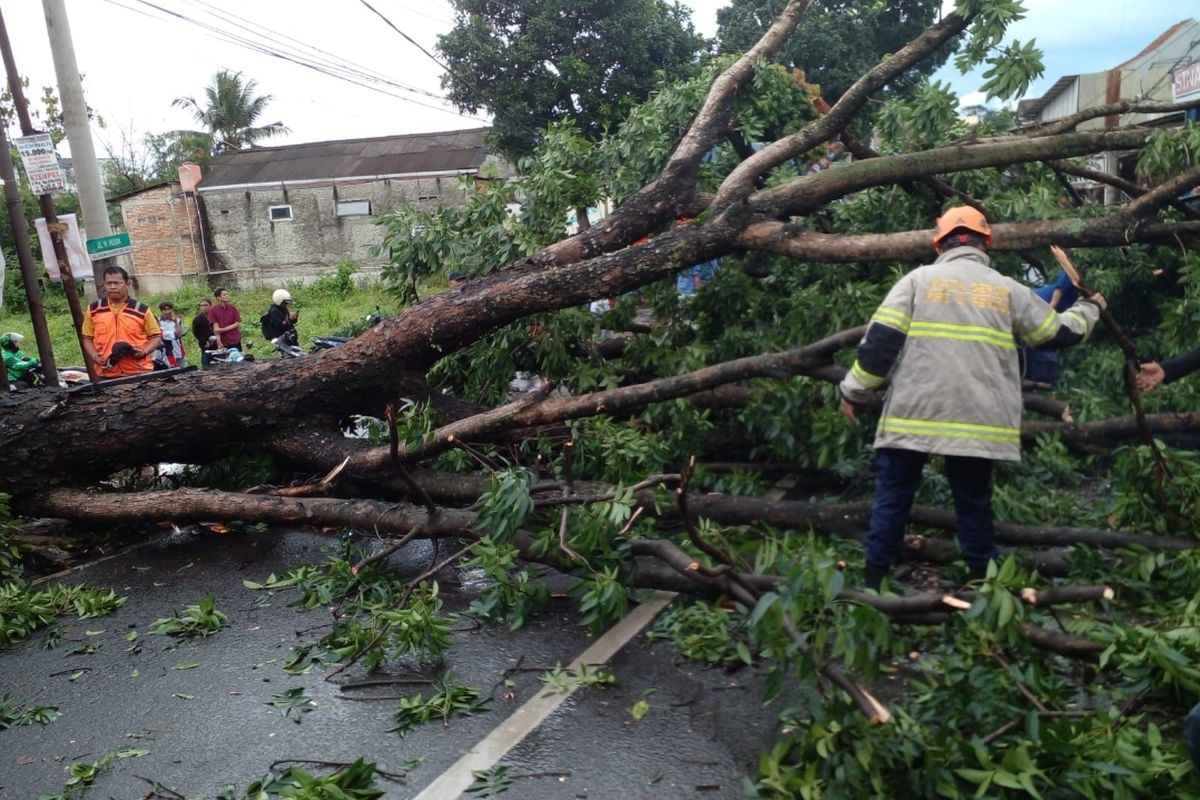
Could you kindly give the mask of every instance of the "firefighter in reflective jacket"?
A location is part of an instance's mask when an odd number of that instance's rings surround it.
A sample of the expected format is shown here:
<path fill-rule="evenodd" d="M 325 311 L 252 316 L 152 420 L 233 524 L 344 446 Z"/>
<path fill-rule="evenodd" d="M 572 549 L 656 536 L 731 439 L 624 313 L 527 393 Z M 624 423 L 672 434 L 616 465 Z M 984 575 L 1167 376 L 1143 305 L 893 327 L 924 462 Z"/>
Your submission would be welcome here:
<path fill-rule="evenodd" d="M 886 388 L 886 395 L 876 434 L 876 483 L 866 547 L 866 586 L 877 589 L 900 554 L 905 524 L 928 454 L 942 454 L 955 503 L 958 541 L 972 581 L 985 577 L 988 563 L 996 555 L 993 518 L 990 506 L 992 461 L 1020 459 L 1021 384 L 1016 337 L 1033 347 L 1062 348 L 1085 340 L 1106 304 L 1100 293 L 1078 301 L 1061 315 L 1026 286 L 993 270 L 986 252 L 991 244 L 991 229 L 983 215 L 971 207 L 957 207 L 939 217 L 933 240 L 938 259 L 905 275 L 893 286 L 871 320 L 852 367 L 840 385 L 842 414 L 856 420 L 856 407 Z"/>
<path fill-rule="evenodd" d="M 152 355 L 162 344 L 161 331 L 158 321 L 148 306 L 129 296 L 129 275 L 120 267 L 110 266 L 103 272 L 105 299 L 91 302 L 83 321 L 82 332 L 84 350 L 95 365 L 101 377 L 110 378 L 143 373 L 153 370 Z"/>

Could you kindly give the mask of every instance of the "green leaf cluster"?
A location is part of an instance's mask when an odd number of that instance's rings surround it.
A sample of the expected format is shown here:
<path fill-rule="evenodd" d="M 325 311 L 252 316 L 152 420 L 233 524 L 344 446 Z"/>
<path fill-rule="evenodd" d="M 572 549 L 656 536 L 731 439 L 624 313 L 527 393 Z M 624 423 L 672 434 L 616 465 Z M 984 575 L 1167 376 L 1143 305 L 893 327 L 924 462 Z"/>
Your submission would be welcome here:
<path fill-rule="evenodd" d="M 173 611 L 170 617 L 160 618 L 152 624 L 151 633 L 158 635 L 168 635 L 184 638 L 207 637 L 215 634 L 229 624 L 228 615 L 216 608 L 215 597 L 208 592 L 198 603 L 186 607 L 183 612 Z"/>
<path fill-rule="evenodd" d="M 749 665 L 752 661 L 745 630 L 745 618 L 729 610 L 704 603 L 695 602 L 678 604 L 660 615 L 647 637 L 654 639 L 671 641 L 680 652 L 689 659 L 711 664 L 741 662 Z"/>
<path fill-rule="evenodd" d="M 26 726 L 35 724 L 47 725 L 62 715 L 57 707 L 34 704 L 24 704 L 14 701 L 6 691 L 0 698 L 0 731 L 11 727 Z"/>
<path fill-rule="evenodd" d="M 608 668 L 602 665 L 590 667 L 586 664 L 581 664 L 577 670 L 565 669 L 560 665 L 556 665 L 554 669 L 542 674 L 539 679 L 546 687 L 546 692 L 562 694 L 575 689 L 590 686 L 606 687 L 617 685 L 618 680 L 615 674 Z"/>
<path fill-rule="evenodd" d="M 116 594 L 113 590 L 79 585 L 56 584 L 42 590 L 36 590 L 16 581 L 0 584 L 0 645 L 6 645 L 24 638 L 33 632 L 49 625 L 60 615 L 71 613 L 82 619 L 107 615 L 123 605 L 127 598 Z"/>
<path fill-rule="evenodd" d="M 518 551 L 510 545 L 498 543 L 490 537 L 484 537 L 471 548 L 471 558 L 462 564 L 465 569 L 481 569 L 490 583 L 472 602 L 466 614 L 484 621 L 503 621 L 513 630 L 520 628 L 549 602 L 549 590 L 537 576 L 518 562 Z"/>
<path fill-rule="evenodd" d="M 284 716 L 290 718 L 295 724 L 300 724 L 304 715 L 312 712 L 316 707 L 316 703 L 304 692 L 304 687 L 294 687 L 282 692 L 274 694 L 267 704 L 275 708 L 283 710 Z M 291 712 L 295 712 L 294 717 Z"/>
<path fill-rule="evenodd" d="M 465 685 L 454 682 L 447 672 L 442 675 L 434 685 L 432 694 L 427 700 L 422 693 L 403 698 L 397 704 L 395 711 L 396 727 L 389 730 L 399 733 L 402 737 L 418 725 L 440 718 L 447 725 L 451 717 L 468 715 L 479 712 L 487 703 L 486 697 L 481 699 L 477 690 Z"/>
<path fill-rule="evenodd" d="M 149 750 L 127 746 L 106 754 L 94 761 L 73 763 L 69 769 L 69 776 L 65 782 L 61 793 L 42 796 L 38 800 L 78 800 L 89 790 L 99 776 L 113 769 L 116 763 L 120 760 L 145 756 L 150 754 Z"/>
<path fill-rule="evenodd" d="M 621 579 L 618 568 L 605 566 L 572 585 L 569 593 L 578 599 L 578 608 L 581 613 L 580 624 L 586 626 L 594 633 L 599 633 L 606 629 L 626 614 L 630 597 L 628 588 Z"/>
<path fill-rule="evenodd" d="M 230 786 L 217 796 L 217 800 L 271 800 L 276 797 L 282 800 L 376 800 L 386 794 L 375 782 L 376 764 L 359 759 L 354 762 L 325 776 L 316 776 L 297 767 L 290 768 L 277 777 L 269 776 L 251 782 L 244 793 L 237 793 L 236 787 Z"/>
<path fill-rule="evenodd" d="M 489 480 L 489 487 L 481 498 L 482 504 L 478 514 L 477 529 L 484 531 L 497 542 L 506 543 L 524 522 L 533 509 L 533 503 L 530 493 L 533 482 L 533 474 L 525 469 L 515 468 L 493 473 Z"/>

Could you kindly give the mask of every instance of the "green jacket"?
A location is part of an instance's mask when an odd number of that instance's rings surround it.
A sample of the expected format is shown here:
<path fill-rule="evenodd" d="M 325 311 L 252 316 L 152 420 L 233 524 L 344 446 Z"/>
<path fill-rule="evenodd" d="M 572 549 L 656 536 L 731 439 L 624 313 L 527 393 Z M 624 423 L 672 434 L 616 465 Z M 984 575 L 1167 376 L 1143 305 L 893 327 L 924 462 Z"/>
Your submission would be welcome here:
<path fill-rule="evenodd" d="M 844 398 L 862 404 L 887 383 L 887 392 L 875 439 L 875 446 L 1001 460 L 1020 460 L 1021 380 L 1016 337 L 1031 346 L 1058 348 L 1084 341 L 1099 317 L 1099 306 L 1083 299 L 1060 315 L 1028 287 L 993 270 L 986 252 L 966 246 L 948 249 L 934 263 L 909 272 L 895 284 L 873 316 L 853 366 L 839 387 Z"/>
<path fill-rule="evenodd" d="M 24 352 L 19 350 L 14 352 L 3 349 L 3 357 L 9 383 L 22 379 L 29 370 L 39 365 L 39 360 L 34 357 L 27 356 Z"/>

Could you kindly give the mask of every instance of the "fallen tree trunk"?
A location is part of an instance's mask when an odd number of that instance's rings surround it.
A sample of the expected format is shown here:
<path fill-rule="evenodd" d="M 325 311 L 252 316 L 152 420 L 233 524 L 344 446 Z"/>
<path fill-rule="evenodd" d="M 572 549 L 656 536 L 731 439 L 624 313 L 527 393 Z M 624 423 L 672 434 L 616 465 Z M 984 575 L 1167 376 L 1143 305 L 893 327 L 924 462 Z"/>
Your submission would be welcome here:
<path fill-rule="evenodd" d="M 908 246 L 921 241 L 921 253 L 929 254 L 926 232 L 880 235 L 869 248 L 863 237 L 834 237 L 835 249 L 824 253 L 803 250 L 816 234 L 761 218 L 768 213 L 790 214 L 820 194 L 834 197 L 868 186 L 916 176 L 922 171 L 951 171 L 1002 162 L 1016 151 L 982 146 L 938 151 L 936 164 L 929 155 L 881 158 L 762 190 L 761 201 L 715 209 L 711 220 L 673 227 L 640 245 L 602 253 L 556 248 L 420 302 L 342 346 L 303 358 L 172 376 L 133 385 L 98 387 L 95 392 L 69 394 L 51 389 L 0 397 L 0 487 L 20 500 L 47 485 L 93 482 L 122 468 L 178 458 L 181 452 L 198 461 L 258 442 L 314 416 L 369 411 L 376 415 L 409 384 L 423 385 L 422 375 L 434 362 L 498 328 L 535 313 L 583 304 L 596 296 L 615 296 L 671 275 L 681 269 L 746 247 L 787 252 L 808 260 L 839 261 L 838 247 L 852 260 L 904 257 Z M 1049 243 L 1123 245 L 1158 230 L 1164 242 L 1196 233 L 1197 223 L 1143 226 L 1135 213 L 1117 213 L 1091 220 L 1015 223 L 1011 231 L 996 225 L 997 246 Z M 646 217 L 634 202 L 580 236 L 593 244 L 609 235 L 622 245 L 667 221 L 696 191 L 685 170 L 667 171 L 673 176 L 657 183 L 652 195 L 675 198 Z M 1038 138 L 1036 158 L 1050 158 L 1142 143 L 1146 134 L 1137 130 Z M 790 140 L 777 151 L 767 147 L 745 163 L 766 171 L 796 143 Z M 1138 213 L 1149 213 L 1159 199 L 1154 190 L 1138 200 Z M 720 119 L 699 118 L 698 125 L 717 138 Z M 729 100 L 737 90 L 736 82 L 713 89 Z M 836 108 L 813 125 L 821 129 L 839 113 Z M 885 61 L 892 75 L 904 66 L 898 58 Z M 729 185 L 736 187 L 747 176 L 736 170 Z"/>
<path fill-rule="evenodd" d="M 1133 439 L 1142 435 L 1134 414 L 1129 416 L 1089 422 L 1071 422 L 1029 421 L 1022 424 L 1022 436 L 1033 436 L 1043 433 L 1058 434 L 1064 441 L 1082 445 L 1110 443 L 1115 440 Z M 1194 412 L 1146 414 L 1145 419 L 1148 430 L 1152 433 L 1175 433 L 1200 431 L 1200 413 Z"/>
<path fill-rule="evenodd" d="M 433 515 L 416 503 L 322 497 L 287 497 L 196 489 L 150 492 L 99 493 L 61 488 L 48 491 L 27 504 L 38 514 L 88 522 L 119 522 L 133 517 L 150 520 L 197 521 L 217 519 L 354 528 L 369 533 L 404 533 L 418 527 L 428 535 L 467 535 L 474 525 L 475 515 L 470 509 L 437 508 Z M 688 494 L 688 513 L 727 525 L 770 526 L 783 529 L 817 529 L 848 536 L 852 526 L 859 530 L 871 511 L 868 503 L 833 505 L 714 494 Z M 1110 549 L 1135 546 L 1157 551 L 1181 551 L 1196 548 L 1195 541 L 1145 534 L 1051 526 L 1033 526 L 996 522 L 997 541 L 1003 544 L 1034 547 L 1057 547 L 1081 544 Z M 912 523 L 954 531 L 956 518 L 952 510 L 915 506 L 909 516 Z M 592 491 L 579 497 L 555 498 L 553 504 L 593 502 L 611 496 Z M 484 478 L 453 474 L 447 478 L 475 484 L 474 500 L 484 491 Z M 642 513 L 658 514 L 652 492 L 640 495 Z M 412 475 L 430 495 L 430 472 L 418 472 Z M 541 487 L 544 492 L 555 492 L 563 486 L 555 480 Z M 587 491 L 594 486 L 576 486 Z"/>
<path fill-rule="evenodd" d="M 405 534 L 418 528 L 424 536 L 445 535 L 470 535 L 476 516 L 472 512 L 454 509 L 439 509 L 432 515 L 419 505 L 371 500 L 318 497 L 310 498 L 238 493 L 204 489 L 182 489 L 146 492 L 100 493 L 61 488 L 49 490 L 27 504 L 44 515 L 90 522 L 123 522 L 132 518 L 159 521 L 186 522 L 224 520 L 356 529 L 365 533 L 382 535 Z"/>

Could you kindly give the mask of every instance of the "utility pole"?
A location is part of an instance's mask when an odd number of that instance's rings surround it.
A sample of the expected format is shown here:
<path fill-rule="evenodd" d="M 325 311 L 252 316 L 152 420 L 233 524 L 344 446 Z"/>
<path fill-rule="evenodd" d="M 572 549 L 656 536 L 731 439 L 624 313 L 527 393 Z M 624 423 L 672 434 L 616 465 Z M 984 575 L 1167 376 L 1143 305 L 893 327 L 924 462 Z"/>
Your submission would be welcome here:
<path fill-rule="evenodd" d="M 95 365 L 83 345 L 82 326 L 83 312 L 70 263 L 63 241 L 63 224 L 59 223 L 51 194 L 41 194 L 39 198 L 42 212 L 52 239 L 55 252 L 81 352 L 92 384 L 97 385 L 99 378 Z M 3 15 L 0 10 L 0 55 L 2 55 L 11 96 L 21 127 L 23 135 L 28 136 L 35 133 L 30 117 L 24 92 L 16 65 Z"/>
<path fill-rule="evenodd" d="M 59 89 L 64 125 L 69 142 L 84 227 L 88 240 L 108 236 L 112 233 L 88 117 L 81 76 L 76 59 L 64 0 L 43 0 L 44 15 Z M 97 294 L 102 289 L 104 269 L 115 264 L 114 258 L 106 258 L 92 262 Z"/>
<path fill-rule="evenodd" d="M 10 155 L 10 147 L 5 126 L 0 125 L 0 177 L 3 181 L 5 199 L 10 218 L 26 296 L 43 373 L 49 386 L 57 386 L 59 379 L 47 324 L 40 286 L 37 279 L 35 263 L 28 235 L 28 222 L 25 216 L 17 179 Z"/>

